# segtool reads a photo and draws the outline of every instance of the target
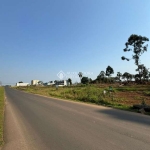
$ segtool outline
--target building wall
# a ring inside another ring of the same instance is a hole
[[[55,84],[53,80],[52,82],[48,82],[47,85],[54,85]]]
[[[57,80],[56,85],[61,86],[68,86],[68,84],[67,80],[61,80],[59,81],[58,82]]]
[[[28,83],[16,83],[16,86],[28,86],[30,84]]]
[[[37,85],[39,81],[40,80],[31,80],[31,85]]]

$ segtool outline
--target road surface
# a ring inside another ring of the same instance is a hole
[[[146,116],[141,114],[134,113],[98,106],[76,102],[43,97],[41,96],[26,93],[9,88],[5,88],[6,94],[5,122],[5,129],[4,136],[5,144],[2,150],[150,150],[150,116]]]

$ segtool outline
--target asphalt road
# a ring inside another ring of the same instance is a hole
[[[105,107],[62,100],[44,97],[26,93],[9,88],[5,88],[6,92],[5,124],[5,129],[4,136],[5,144],[2,150],[70,150],[150,150],[150,116],[147,116],[140,114],[123,111]]]

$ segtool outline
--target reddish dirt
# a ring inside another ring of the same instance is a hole
[[[150,105],[150,96],[146,95],[142,92],[133,92],[127,91],[129,92],[118,92],[115,94],[115,98],[116,96],[118,100],[120,99],[119,103],[124,104],[130,106],[132,106],[134,104],[141,104],[143,100],[144,100],[147,105]]]

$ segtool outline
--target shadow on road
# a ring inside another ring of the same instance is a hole
[[[115,118],[116,119],[125,121],[138,123],[148,125],[150,125],[150,116],[148,116],[136,113],[124,111],[115,109],[108,109],[104,110],[97,110],[97,112],[106,114],[107,115],[111,117],[111,118]]]

